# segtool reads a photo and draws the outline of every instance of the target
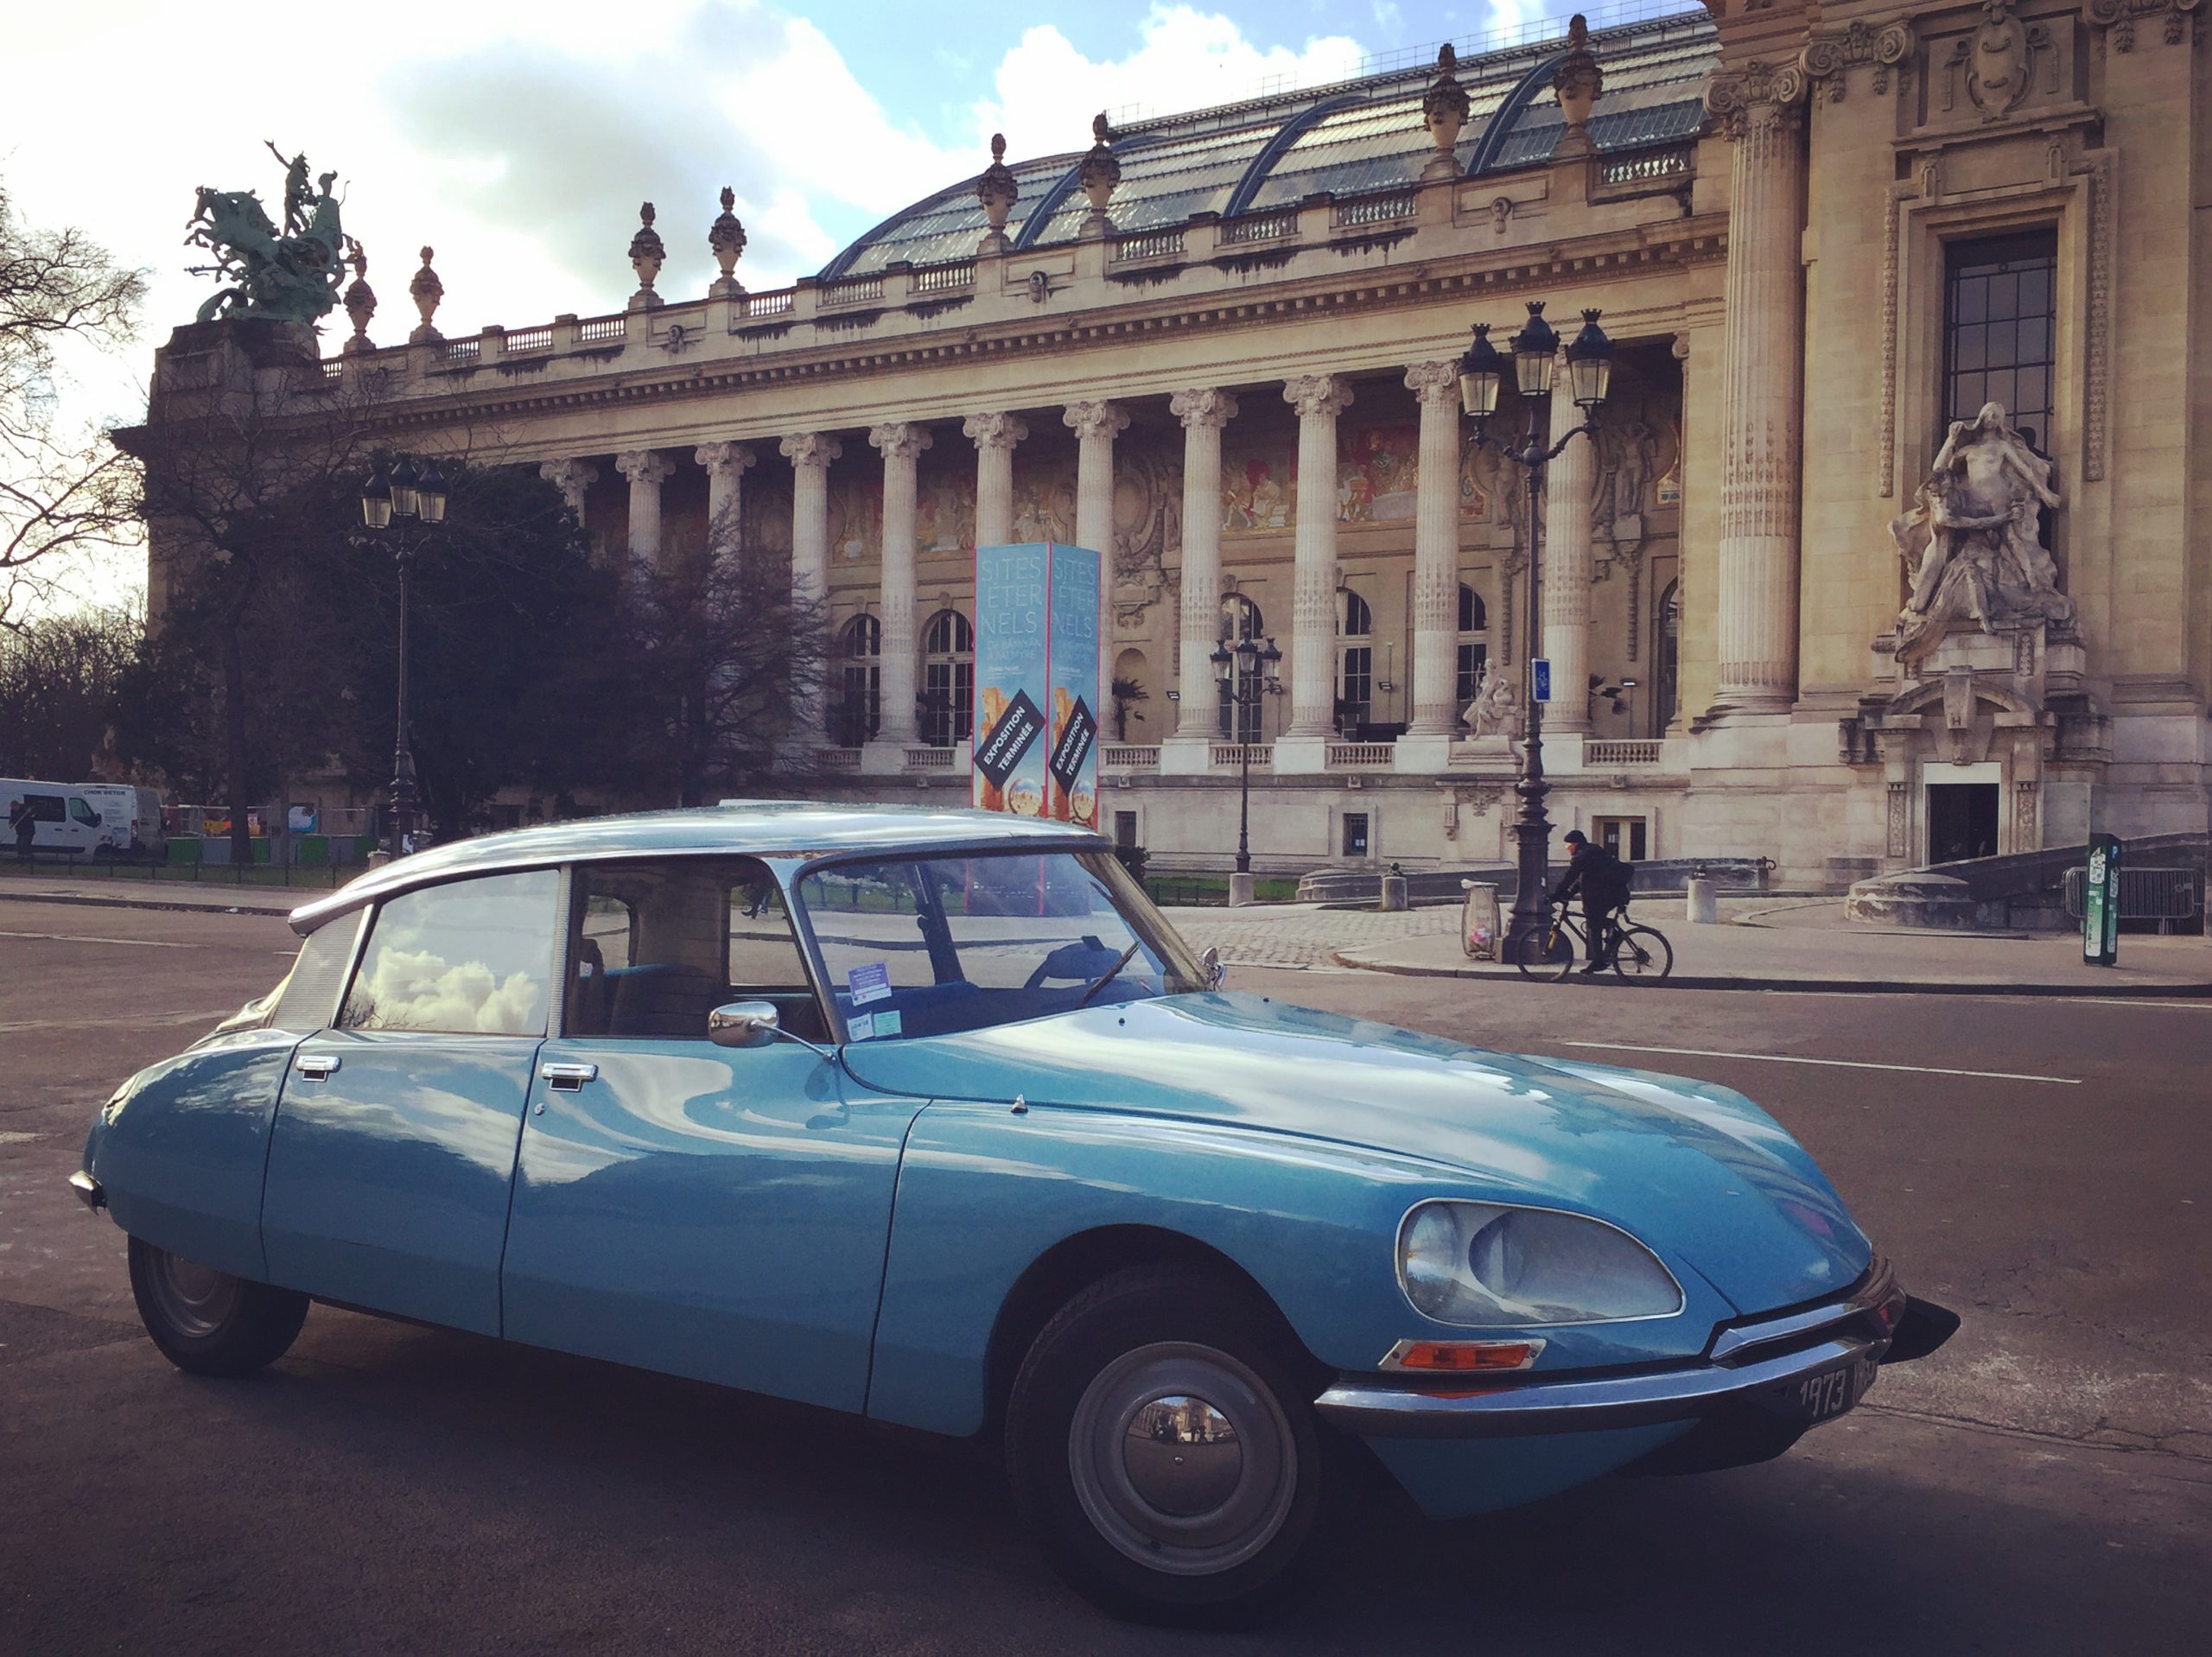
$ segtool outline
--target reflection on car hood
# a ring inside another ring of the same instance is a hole
[[[1504,1199],[1548,1203],[1601,1216],[1624,1226],[1674,1262],[1692,1267],[1745,1313],[1785,1305],[1845,1287],[1865,1270],[1872,1250],[1816,1165],[1770,1117],[1736,1093],[1695,1082],[1602,1065],[1499,1054],[1376,1023],[1240,994],[1210,994],[1131,1002],[965,1033],[848,1046],[847,1063],[863,1082],[887,1090],[944,1098],[1000,1099],[1173,1116],[1353,1145],[1443,1164]]]

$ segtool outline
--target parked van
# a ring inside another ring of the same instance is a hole
[[[36,828],[32,849],[37,855],[69,854],[90,857],[105,849],[106,829],[99,810],[75,785],[23,779],[0,779],[0,854],[14,854],[18,844],[11,829],[18,802],[29,802]]]
[[[162,855],[166,844],[161,799],[156,789],[124,784],[90,783],[78,785],[76,791],[92,805],[102,819],[105,842],[112,854],[134,857]]]

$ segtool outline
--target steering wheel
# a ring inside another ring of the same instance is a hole
[[[1090,979],[1104,961],[1109,961],[1116,952],[1109,950],[1096,936],[1086,934],[1078,940],[1060,945],[1049,952],[1024,983],[1024,990],[1035,990],[1052,978],[1072,981]]]

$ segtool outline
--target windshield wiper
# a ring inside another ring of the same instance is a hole
[[[1084,1006],[1118,975],[1140,949],[1141,939],[1135,940],[1124,949],[1108,970],[1088,987],[1076,1004],[1077,1009]]]

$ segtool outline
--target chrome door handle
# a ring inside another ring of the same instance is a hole
[[[341,1061],[338,1056],[325,1054],[308,1054],[296,1058],[295,1067],[298,1073],[308,1080],[326,1080],[340,1068]]]
[[[587,1063],[548,1062],[541,1065],[540,1075],[556,1091],[575,1091],[580,1089],[584,1083],[595,1080],[598,1074],[597,1065]]]

